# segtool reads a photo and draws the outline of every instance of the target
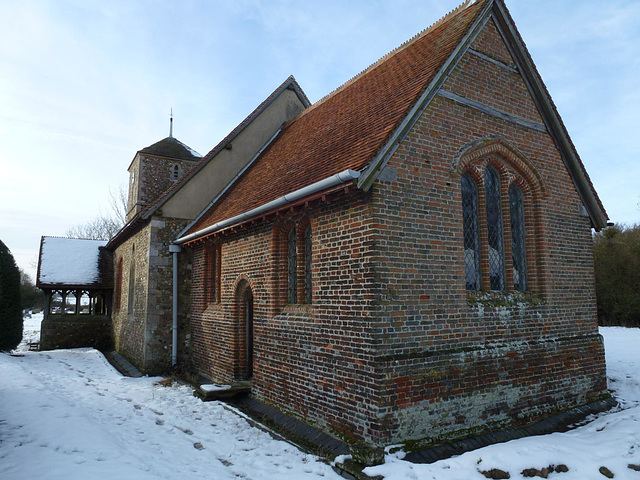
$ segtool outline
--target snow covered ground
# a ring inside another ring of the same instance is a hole
[[[250,425],[242,415],[217,402],[204,403],[191,395],[191,388],[149,377],[136,379],[123,377],[112,368],[100,353],[92,349],[28,352],[24,341],[18,356],[0,355],[0,479],[7,480],[32,478],[73,480],[86,478],[153,479],[340,479],[328,465]],[[478,470],[500,469],[510,473],[512,479],[521,478],[523,469],[565,464],[569,471],[565,473],[551,473],[548,477],[563,480],[604,479],[599,467],[606,467],[619,479],[640,479],[640,472],[629,469],[627,464],[640,464],[640,357],[636,351],[640,341],[640,329],[601,328],[605,339],[609,385],[621,404],[621,409],[599,416],[589,423],[569,432],[522,439],[487,447],[429,465],[414,465],[400,459],[402,454],[388,455],[384,465],[367,469],[367,473],[382,475],[389,480],[459,480],[485,479]],[[25,337],[37,338],[40,320],[35,316],[25,320]]]

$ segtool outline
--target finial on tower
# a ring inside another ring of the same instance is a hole
[[[173,137],[173,116],[172,109],[171,107],[170,120],[170,133],[169,137]]]

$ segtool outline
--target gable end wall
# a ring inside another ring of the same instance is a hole
[[[386,373],[379,412],[387,429],[382,444],[411,439],[437,440],[525,422],[592,401],[606,393],[603,346],[597,328],[590,220],[580,214],[580,199],[550,135],[437,95],[388,163],[384,173],[371,191],[376,223],[387,227],[379,233],[380,277],[385,277],[376,322],[384,333],[380,338],[379,370]],[[465,289],[460,174],[456,164],[464,148],[493,141],[497,138],[521,152],[539,174],[545,194],[539,199],[535,219],[540,228],[529,232],[528,261],[536,275],[533,293],[521,297],[497,294],[469,300]],[[542,123],[518,73],[468,51],[442,88],[521,118]],[[471,48],[507,65],[514,64],[504,56],[505,49],[494,24],[490,21]]]

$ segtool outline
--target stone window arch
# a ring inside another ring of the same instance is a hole
[[[172,175],[171,177],[173,181],[177,181],[179,179],[180,175],[180,167],[178,164],[174,164],[172,168]]]

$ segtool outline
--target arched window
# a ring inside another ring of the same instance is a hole
[[[174,165],[172,173],[172,180],[176,181],[179,177],[180,173],[180,169],[178,164],[177,164],[175,165]]]
[[[522,192],[518,186],[514,183],[509,186],[509,197],[511,228],[512,249],[513,271],[513,281],[514,289],[520,291],[525,291],[527,288],[527,277],[525,245],[524,201]]]
[[[114,310],[117,311],[120,309],[122,294],[122,288],[123,284],[122,280],[123,272],[123,260],[124,259],[120,258],[117,265],[116,272],[114,294],[115,298],[114,299]]]
[[[62,291],[53,291],[52,295],[50,299],[49,312],[51,314],[62,314],[63,300]]]
[[[481,288],[480,281],[480,254],[479,243],[478,220],[477,214],[478,208],[478,197],[477,188],[475,183],[468,174],[463,174],[461,180],[463,215],[464,251],[465,265],[466,290],[478,290]]]
[[[485,290],[498,291],[511,290],[526,291],[529,286],[526,259],[525,198],[522,190],[516,183],[516,176],[510,173],[503,175],[511,182],[506,191],[508,182],[501,183],[501,175],[495,167],[489,165],[484,168],[484,177],[482,182],[477,182],[468,172],[461,175],[461,190],[463,221],[465,276],[466,290],[471,291]],[[507,269],[507,265],[512,265],[513,275]],[[505,249],[505,238],[508,244],[511,248]],[[478,211],[481,204],[483,212]],[[505,232],[505,224],[509,230]]]
[[[91,299],[90,295],[88,291],[82,291],[80,298],[78,312],[80,314],[86,315],[91,314]]]
[[[129,276],[128,303],[128,314],[133,314],[134,310],[135,283],[135,246],[132,249],[130,269]]]
[[[210,244],[205,251],[205,262],[206,266],[205,273],[206,277],[204,283],[206,290],[205,295],[207,299],[208,303],[216,303],[220,301],[220,287],[221,275],[220,252],[220,244]]]
[[[305,231],[304,235],[305,255],[305,304],[312,304],[312,276],[311,272],[312,264],[312,235],[311,226],[308,226]]]
[[[293,304],[297,303],[297,233],[295,228],[292,228],[289,232],[287,241],[288,275],[288,296],[287,294],[288,303]]]
[[[69,290],[71,291],[66,291],[65,296],[64,294],[65,299],[65,303],[64,314],[77,314],[77,296],[75,291]]]
[[[502,214],[500,192],[500,177],[494,168],[489,166],[485,170],[484,180],[485,184],[487,227],[489,251],[488,254],[489,264],[490,286],[491,290],[504,290],[504,260],[503,237]]]

